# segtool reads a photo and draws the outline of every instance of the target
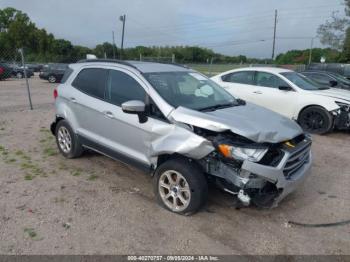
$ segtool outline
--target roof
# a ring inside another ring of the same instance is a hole
[[[143,73],[160,72],[176,72],[193,71],[181,65],[173,64],[169,64],[153,62],[134,61],[130,60],[124,61],[124,60],[102,59],[90,59],[88,60],[82,60],[77,63],[83,63],[87,64],[91,63],[120,64],[124,65],[125,66],[129,66]]]
[[[249,67],[245,68],[240,68],[234,71],[260,71],[273,73],[280,74],[278,73],[288,72],[292,72],[292,70],[287,69],[283,68],[273,67]]]

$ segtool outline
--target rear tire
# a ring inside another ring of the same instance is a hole
[[[299,116],[298,121],[298,122],[305,131],[315,134],[324,134],[330,132],[333,128],[333,118],[331,114],[325,109],[319,106],[310,106],[302,111]]]
[[[53,75],[51,75],[48,77],[48,81],[51,83],[56,83],[57,82],[57,78]]]
[[[57,145],[59,150],[63,156],[70,159],[80,157],[83,152],[83,148],[78,139],[76,135],[73,131],[69,124],[66,120],[62,120],[57,123],[55,132],[56,140]]]
[[[16,76],[18,79],[22,79],[23,77],[23,73],[19,72],[16,74]]]
[[[164,208],[175,213],[183,215],[190,215],[196,212],[206,203],[208,192],[208,187],[206,179],[199,167],[187,159],[178,158],[176,159],[172,159],[167,161],[158,167],[155,173],[154,180],[154,190],[158,203]]]

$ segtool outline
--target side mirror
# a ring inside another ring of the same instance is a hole
[[[282,91],[292,91],[292,88],[289,86],[279,86],[278,89]]]
[[[334,80],[331,80],[329,83],[331,87],[334,87],[338,85],[338,82]]]
[[[146,110],[146,106],[144,102],[137,100],[132,100],[126,102],[121,105],[123,112],[129,114],[134,114],[138,115],[140,124],[141,123],[143,123],[147,122],[148,119],[145,112]]]

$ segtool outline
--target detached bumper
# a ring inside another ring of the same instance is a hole
[[[271,204],[272,207],[277,206],[280,201],[281,201],[288,195],[297,189],[305,180],[309,176],[311,172],[312,162],[312,157],[311,152],[308,152],[307,160],[293,173],[290,177],[286,175],[286,166],[288,162],[290,155],[286,154],[278,167],[271,167],[262,165],[247,161],[243,164],[242,169],[248,172],[256,175],[257,177],[267,181],[275,185],[279,193],[276,197]]]

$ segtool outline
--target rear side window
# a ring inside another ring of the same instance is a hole
[[[85,93],[89,95],[100,99],[104,99],[105,89],[108,76],[108,70],[97,68],[90,68],[86,69],[83,69],[78,75],[73,82],[72,85],[76,88]]]
[[[136,100],[145,101],[146,93],[142,86],[133,78],[127,74],[123,72],[115,70],[110,70],[110,75],[108,83],[108,97],[110,102],[115,105],[119,106],[123,103],[132,100]]]
[[[71,68],[67,68],[67,69],[64,74],[63,79],[62,77],[61,83],[64,84],[73,72],[73,71]]]
[[[227,82],[245,84],[250,85],[254,85],[254,78],[255,72],[253,71],[243,71],[239,72],[233,73],[223,76],[222,79],[223,81]]]

